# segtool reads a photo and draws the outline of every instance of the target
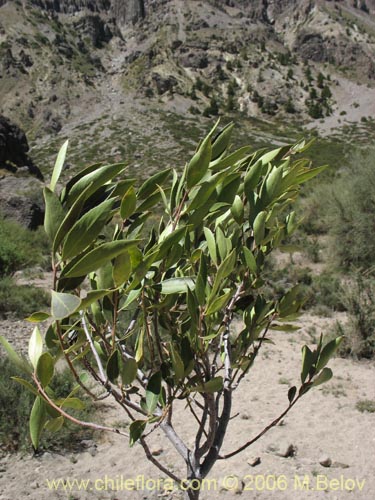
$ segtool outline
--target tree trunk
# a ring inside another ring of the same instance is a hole
[[[194,489],[188,488],[185,493],[185,500],[199,500],[200,493],[200,489]],[[195,488],[198,485],[194,485]]]

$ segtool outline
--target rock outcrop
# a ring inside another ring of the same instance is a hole
[[[31,159],[28,155],[29,147],[25,134],[18,126],[5,117],[0,115],[0,168],[5,169],[14,173],[25,173],[30,174],[42,180],[43,176],[38,167],[36,167]]]
[[[144,0],[31,0],[32,4],[44,10],[53,11],[57,13],[72,14],[80,11],[87,10],[96,13],[108,14],[114,17],[118,24],[136,23],[139,20],[145,18],[145,4]]]
[[[0,116],[0,211],[3,217],[14,219],[29,229],[36,229],[39,225],[43,224],[44,214],[44,207],[42,195],[42,181],[43,177],[38,167],[37,168],[27,154],[29,147],[25,134],[19,127],[3,116]]]

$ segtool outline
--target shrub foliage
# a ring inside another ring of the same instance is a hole
[[[218,123],[199,145],[181,174],[169,168],[158,172],[137,188],[134,180],[125,176],[126,164],[88,167],[69,181],[58,195],[56,186],[64,160],[67,144],[60,150],[49,187],[44,188],[46,207],[45,229],[52,243],[53,288],[50,314],[35,313],[30,321],[53,320],[44,340],[47,350],[43,352],[43,340],[37,326],[31,336],[28,361],[21,359],[2,338],[11,358],[27,373],[30,388],[36,396],[30,419],[31,438],[36,448],[43,427],[58,430],[70,417],[69,408],[79,406],[81,401],[73,396],[60,400],[54,398],[49,389],[57,359],[63,355],[81,387],[95,399],[93,389],[77,375],[80,368],[88,373],[100,390],[113,397],[131,420],[129,435],[120,429],[81,421],[84,426],[128,435],[130,446],[139,441],[150,460],[180,486],[194,480],[195,487],[187,487],[189,499],[198,499],[200,481],[209,473],[216,460],[232,456],[245,449],[282,418],[308,390],[332,378],[332,372],[326,365],[340,342],[340,337],[323,346],[322,337],[315,351],[303,346],[301,381],[289,389],[284,410],[272,423],[256,436],[226,455],[220,454],[231,416],[232,399],[273,330],[290,331],[296,329],[291,323],[300,309],[298,287],[289,289],[276,300],[267,299],[263,293],[263,275],[268,255],[294,231],[298,224],[292,207],[302,184],[317,175],[324,167],[311,168],[309,161],[299,157],[307,146],[304,141],[272,150],[253,151],[249,146],[232,152],[229,146],[233,125],[229,124],[218,133]],[[186,479],[175,473],[149,452],[148,435],[156,428],[160,428],[185,462]],[[176,400],[183,400],[198,425],[190,448],[181,438],[173,418],[173,408]],[[241,326],[234,328],[233,318],[238,318]],[[160,206],[163,215],[154,216]]]

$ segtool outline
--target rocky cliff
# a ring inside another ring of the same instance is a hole
[[[145,115],[135,109],[129,112],[129,107],[141,103],[147,109],[176,110],[183,116],[194,118],[241,114],[269,119],[274,116],[287,122],[292,121],[303,123],[336,115],[338,124],[342,110],[357,121],[366,120],[371,113],[372,90],[375,86],[375,0],[21,0],[0,1],[0,112],[13,118],[32,134],[33,140],[43,142],[44,138],[65,133],[64,127],[90,127],[103,117],[117,116],[127,126],[129,113],[140,123]],[[107,144],[108,129],[94,125],[97,134],[94,143]],[[110,124],[111,118],[103,118],[106,126]]]
[[[86,10],[97,13],[106,14],[114,16],[117,22],[121,24],[128,23],[135,23],[139,20],[145,17],[145,5],[143,0],[58,0],[30,0],[33,5],[41,9],[52,12],[68,14],[72,14]]]

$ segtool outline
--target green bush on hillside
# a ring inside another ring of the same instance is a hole
[[[333,185],[331,193],[331,203],[328,207],[330,231],[334,240],[334,250],[338,260],[338,264],[346,269],[353,267],[365,269],[375,265],[375,239],[374,235],[375,223],[375,164],[371,151],[356,156],[351,167],[345,170]]]
[[[45,265],[46,261],[44,257],[49,251],[49,246],[47,238],[42,230],[32,231],[28,230],[15,221],[7,220],[0,215],[0,277],[9,275],[22,268],[39,265]]]
[[[23,450],[31,447],[31,442],[29,432],[29,423],[30,413],[35,397],[31,392],[10,377],[21,376],[12,363],[6,358],[0,358],[0,451],[12,451]],[[79,446],[79,441],[92,435],[92,431],[80,428],[73,424],[68,422],[68,424],[58,435],[46,432],[42,438],[41,447],[45,449],[60,449],[71,450]],[[66,397],[72,390],[75,384],[73,376],[68,369],[63,372],[58,372],[55,377],[51,387],[57,397],[60,398]],[[92,404],[88,404],[83,412],[86,417],[92,413]]]

